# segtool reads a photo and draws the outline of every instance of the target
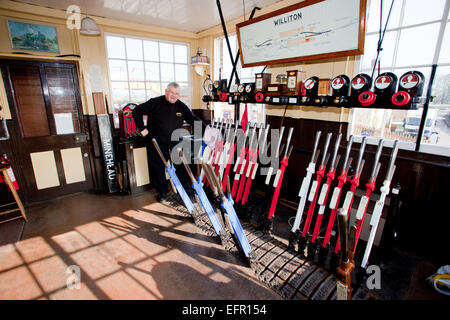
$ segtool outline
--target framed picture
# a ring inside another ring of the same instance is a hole
[[[26,50],[42,51],[44,52],[59,53],[59,49],[57,36],[56,27],[9,20],[7,21],[10,34],[10,37],[13,49]]]
[[[240,52],[243,67],[277,64],[348,56],[353,55],[359,55],[364,53],[364,45],[366,6],[366,0],[306,0],[301,2],[249,20],[236,25]]]

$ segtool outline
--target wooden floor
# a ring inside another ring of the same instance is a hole
[[[113,196],[82,193],[50,201],[27,208],[28,223],[26,223],[21,241],[0,246],[0,299],[195,299],[241,299],[260,300],[283,299],[255,277],[251,269],[196,227],[192,220],[155,201],[155,195],[150,192],[134,196]]]

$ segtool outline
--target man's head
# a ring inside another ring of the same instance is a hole
[[[177,82],[172,82],[168,84],[166,89],[165,92],[165,96],[167,101],[173,104],[177,101],[180,95],[180,87]]]

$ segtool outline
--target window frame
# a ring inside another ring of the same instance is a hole
[[[433,75],[433,65],[437,68],[450,66],[450,62],[444,63],[438,63],[446,28],[450,28],[450,0],[446,0],[442,14],[441,19],[432,20],[425,22],[403,26],[402,25],[404,17],[406,0],[402,0],[401,4],[399,26],[390,28],[386,28],[386,32],[397,32],[395,41],[395,45],[392,62],[390,66],[381,67],[382,72],[390,71],[395,73],[395,69],[408,69],[413,70],[419,68],[430,68]],[[419,64],[407,66],[396,66],[398,47],[402,31],[413,28],[435,24],[440,24],[434,51],[433,59],[431,64]],[[431,154],[446,156],[450,156],[450,146],[436,145],[430,145],[422,142],[424,128],[422,128],[422,132],[418,134],[415,142],[399,141],[399,148],[401,149]],[[351,111],[350,120],[347,131],[347,139],[353,134],[353,130],[356,110],[363,110],[363,108],[356,108]],[[363,55],[359,55],[355,62],[355,74],[369,71],[369,69],[362,68],[363,59]],[[433,107],[426,103],[421,116],[421,122],[426,121],[428,110]],[[367,137],[367,143],[375,145],[379,143],[380,137]],[[379,34],[379,30],[364,33],[366,37]],[[354,142],[361,142],[363,136],[359,135],[354,135]],[[386,146],[393,146],[393,140],[384,138]],[[427,90],[430,84],[433,85],[428,78],[423,86]],[[370,6],[372,0],[368,0],[367,10],[369,10]],[[424,95],[427,96],[427,91],[424,90]],[[382,127],[386,124],[384,119]],[[369,16],[369,11],[366,15]]]
[[[219,69],[222,65],[217,63],[217,62],[224,59],[229,59],[229,54],[226,55],[226,57],[221,57],[221,52],[220,48],[219,41],[222,40],[224,46],[227,46],[225,35],[222,34],[214,37],[214,58],[213,79],[219,79]],[[240,56],[236,66],[236,71],[239,76],[240,83],[255,82],[254,81],[255,68],[263,70],[264,66],[249,67],[245,69],[252,69],[253,78],[247,78],[242,78],[242,66]],[[236,115],[236,112],[242,113],[244,109],[244,103],[240,103],[239,111],[234,106],[235,119],[240,120],[241,115]],[[266,104],[262,104],[262,122],[265,126],[266,122]],[[235,55],[239,49],[237,34],[238,33],[235,32],[228,34],[228,38],[235,35],[236,39],[235,45],[237,51],[232,53]],[[213,110],[214,112],[215,108],[215,104],[219,103],[220,104],[226,103],[229,104],[228,102],[212,102]],[[227,75],[221,74],[222,79],[226,79],[229,80],[230,75],[232,74]],[[236,79],[233,73],[233,84]],[[252,105],[252,103],[248,103],[247,105]],[[245,79],[245,82],[241,80]],[[226,50],[228,53],[228,48]]]
[[[118,129],[118,113],[116,113],[113,100],[112,87],[113,82],[126,82],[128,85],[128,92],[129,102],[132,103],[131,94],[130,83],[135,82],[144,83],[145,98],[144,102],[152,98],[147,95],[147,82],[158,83],[162,87],[171,81],[163,81],[161,77],[161,63],[173,64],[174,80],[181,85],[187,85],[187,95],[189,101],[187,104],[191,109],[192,97],[191,91],[192,87],[190,61],[190,43],[177,41],[166,40],[129,35],[106,32],[104,33],[105,51],[107,66],[108,81],[112,107],[114,123],[114,127]],[[110,36],[123,38],[125,46],[125,58],[110,58],[108,55],[108,47],[107,38]],[[116,60],[125,61],[127,70],[127,80],[112,80],[110,72],[110,60]],[[142,41],[142,60],[128,59],[126,43],[126,39],[134,39]],[[129,61],[138,61],[143,63],[143,70],[144,80],[130,80],[128,64]],[[144,41],[158,42],[158,60],[146,60],[144,52]],[[172,44],[173,48],[173,62],[166,62],[161,60],[160,49],[160,43]],[[147,80],[147,77],[145,65],[146,62],[153,63],[158,63],[159,79],[158,81],[154,80]],[[186,63],[175,62],[175,45],[181,45],[186,47]],[[187,72],[187,81],[176,81],[176,65],[185,65]]]

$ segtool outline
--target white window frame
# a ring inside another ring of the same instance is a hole
[[[450,18],[449,14],[450,4],[450,0],[446,0],[441,19],[405,26],[406,27],[401,26],[403,21],[405,8],[405,0],[402,0],[402,6],[400,14],[400,27],[391,28],[387,28],[386,31],[397,31],[395,43],[395,48],[398,48],[398,43],[399,43],[402,30],[431,24],[440,23],[440,27],[438,35],[436,47],[434,53],[433,60],[431,64],[395,67],[397,51],[394,52],[393,61],[390,67],[382,67],[383,72],[388,71],[392,72],[396,69],[409,69],[413,70],[417,68],[421,68],[425,67],[430,68],[434,65],[437,65],[437,68],[450,66],[450,63],[438,63],[444,34],[446,27],[450,28]],[[417,143],[419,145],[418,153],[419,152],[439,155],[450,156],[450,146],[434,145],[430,145],[417,140],[415,142],[399,141],[399,148],[407,150],[415,151]],[[355,74],[369,71],[365,69],[361,69],[362,60],[362,56],[359,56],[355,63]],[[352,134],[355,114],[354,110],[362,110],[359,108],[352,110],[351,119],[348,127],[347,138]],[[377,137],[367,137],[367,143],[377,145],[380,139]],[[388,148],[393,146],[393,140],[385,139],[385,144]],[[354,135],[354,141],[360,143],[363,137]],[[378,34],[380,31],[372,31],[370,32],[366,32],[366,36],[371,35]],[[425,87],[428,87],[429,79],[425,79]],[[370,0],[368,0],[367,8],[370,9]],[[389,6],[391,2],[385,2],[385,4]],[[432,108],[432,105],[427,108]]]
[[[225,39],[225,35],[221,35],[214,38],[214,65],[213,80],[219,79],[219,71],[220,65],[219,61],[221,52],[218,44],[218,40],[223,40],[224,45],[227,46],[226,40]],[[251,67],[252,71],[251,74],[253,74],[253,78],[241,78],[241,74],[242,66],[240,62],[240,56],[238,62],[236,66],[236,71],[239,76],[240,83],[254,82],[254,73],[255,75],[254,68],[256,67]],[[262,122],[265,126],[266,122],[266,105],[262,104],[262,118],[263,120]],[[221,77],[229,82],[231,74],[225,74],[224,75],[222,71]],[[245,103],[240,103],[240,113],[242,113],[245,107]],[[232,33],[227,36],[236,36],[236,47],[239,51],[238,46],[236,33]],[[226,57],[223,57],[223,59],[229,59],[228,47],[225,51],[227,52]],[[235,75],[233,75],[233,85],[236,79]],[[233,52],[233,60],[237,52]],[[236,119],[240,119],[240,115],[237,115]],[[213,101],[213,109],[215,103]],[[251,106],[251,103],[246,104]],[[255,68],[261,68],[260,66]],[[249,67],[245,69],[250,69]],[[228,103],[227,101],[223,103]]]
[[[187,95],[189,100],[188,105],[190,107],[192,101],[191,92],[190,55],[190,44],[187,42],[182,42],[165,40],[128,35],[104,32],[104,36],[107,65],[107,70],[110,92],[111,102],[113,103],[112,84],[116,80],[111,80],[110,71],[110,60],[118,60],[125,61],[127,66],[127,80],[117,81],[118,82],[127,82],[128,84],[131,82],[143,82],[145,90],[145,102],[152,98],[147,95],[146,83],[149,82],[159,83],[161,85],[167,81],[161,81],[161,63],[171,63],[162,61],[161,59],[159,43],[165,43],[175,45],[181,45],[186,46],[186,63],[171,62],[174,68],[174,76],[176,76],[175,65],[186,65],[187,73],[187,81],[175,81],[181,84],[187,84]],[[141,60],[128,59],[126,47],[126,39],[135,39],[145,41],[152,41],[158,43],[158,60],[145,60],[144,49],[142,46],[142,52],[143,56]],[[108,56],[107,37],[109,36],[123,38],[125,43],[125,59],[121,58],[111,58]],[[128,61],[142,61],[144,65],[144,80],[136,80],[130,81],[129,76]],[[145,72],[145,62],[158,63],[159,69],[159,81],[147,80]],[[113,104],[113,109],[114,124],[117,129],[118,117],[116,120],[116,115]],[[131,104],[131,98],[130,85],[128,85],[129,101]]]

